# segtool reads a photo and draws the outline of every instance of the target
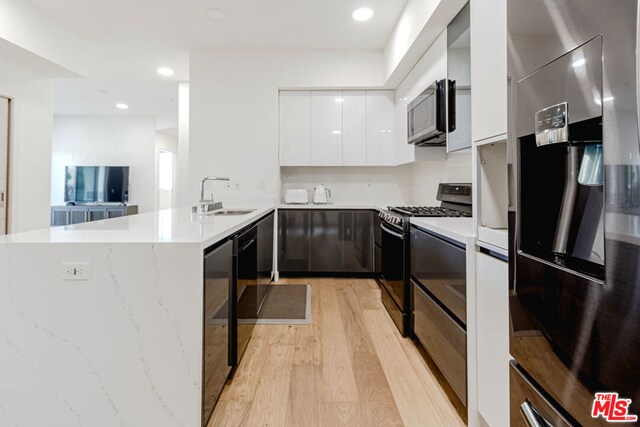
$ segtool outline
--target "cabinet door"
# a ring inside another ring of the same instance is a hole
[[[471,2],[471,84],[473,88],[472,107],[472,139],[476,141],[507,133],[507,31],[506,26],[507,20],[506,9],[508,0],[488,0],[481,2]]]
[[[342,165],[342,108],[343,100],[341,91],[313,91],[311,94],[311,166],[338,166]]]
[[[258,285],[266,285],[270,284],[273,276],[273,264],[274,226],[274,220],[275,214],[271,213],[270,215],[260,221],[257,225],[258,257]]]
[[[490,426],[504,426],[509,425],[509,343],[508,331],[509,319],[508,296],[508,263],[483,253],[476,253],[477,323],[477,358],[478,380],[478,411]]]
[[[279,97],[279,136],[280,166],[304,166],[310,164],[310,91],[281,91]]]
[[[407,106],[409,102],[409,93],[413,79],[413,72],[402,81],[395,92],[394,117],[394,148],[395,164],[399,165],[409,163],[415,161],[415,145],[407,143],[407,137],[408,133],[407,124]]]
[[[84,208],[76,208],[70,210],[70,224],[76,224],[83,223],[88,221],[88,210]]]
[[[229,374],[231,369],[229,365],[230,311],[231,304],[229,304],[233,273],[233,242],[230,240],[204,255],[204,287],[203,336],[203,377],[202,414],[203,426],[208,421]]]
[[[370,273],[374,271],[373,259],[374,255],[373,214],[371,211],[348,211],[342,213],[342,228],[341,233],[343,260],[342,272],[351,272]]]
[[[342,271],[342,249],[340,239],[340,210],[319,209],[310,211],[311,217],[311,240],[310,263],[312,272],[338,272]]]
[[[366,91],[345,91],[343,94],[343,119],[342,123],[343,139],[343,158],[342,164],[345,166],[362,166],[367,164],[366,154],[367,156],[367,132],[366,109],[367,105],[366,96]]]
[[[393,96],[393,91],[383,90],[378,91],[367,91],[367,164],[372,166],[389,165],[394,165],[393,128],[393,117],[394,113]]]
[[[278,214],[278,268],[280,272],[306,272],[310,271],[310,220],[309,210],[299,209],[301,210],[280,210]]]
[[[102,220],[107,218],[107,208],[89,208],[88,211],[88,221],[95,221]]]
[[[63,226],[68,224],[68,213],[69,211],[65,208],[52,208],[51,213],[51,226]]]
[[[118,207],[114,208],[108,208],[106,214],[107,214],[107,218],[115,218],[125,216],[126,212],[126,208],[122,207]]]

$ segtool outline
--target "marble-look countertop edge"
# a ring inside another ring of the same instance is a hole
[[[430,231],[456,241],[465,245],[473,244],[475,240],[475,234],[473,231],[473,222],[472,218],[442,218],[430,217],[428,218],[411,218],[410,223],[415,226],[426,231]]]

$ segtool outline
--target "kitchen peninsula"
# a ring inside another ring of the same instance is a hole
[[[193,215],[189,208],[172,209],[96,222],[48,229],[0,237],[0,346],[2,350],[0,401],[13,408],[22,407],[21,413],[12,412],[24,425],[201,425],[202,358],[203,256],[205,249],[229,237],[273,211],[273,206],[264,206],[244,215],[233,216]],[[68,277],[74,274],[80,275],[73,280]]]

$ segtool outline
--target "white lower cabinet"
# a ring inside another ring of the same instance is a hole
[[[500,259],[477,251],[476,258],[477,361],[478,404],[478,412],[490,427],[501,427],[509,425],[509,337],[508,331],[509,319],[508,292],[508,263]]]

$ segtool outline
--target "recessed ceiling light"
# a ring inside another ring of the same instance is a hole
[[[123,103],[117,103],[116,106],[116,108],[123,110],[125,110],[129,108],[129,106],[127,104]]]
[[[342,132],[339,130],[334,130],[333,129],[332,134],[337,135],[341,134]]]
[[[355,10],[354,10],[352,14],[352,18],[357,21],[367,21],[367,20],[371,19],[374,13],[372,9],[368,8],[360,8]]]
[[[211,9],[207,9],[205,13],[206,13],[207,17],[215,21],[221,21],[225,19],[225,13],[218,9],[209,8]]]
[[[174,70],[171,69],[167,67],[161,67],[157,69],[158,74],[162,76],[169,77],[174,75]]]

